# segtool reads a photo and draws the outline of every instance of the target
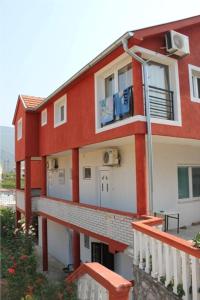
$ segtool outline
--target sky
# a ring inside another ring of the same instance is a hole
[[[31,95],[45,97],[49,95],[64,82],[123,34],[128,31],[189,17],[200,14],[200,0],[132,0],[0,0],[0,125],[11,126],[17,98],[19,94]]]

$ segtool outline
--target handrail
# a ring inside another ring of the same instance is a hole
[[[152,217],[148,220],[144,220],[135,222],[132,223],[133,228],[140,232],[144,233],[149,236],[154,238],[175,248],[193,256],[200,259],[200,249],[194,247],[190,241],[187,241],[179,237],[174,236],[168,233],[160,231],[156,228],[152,228],[152,226],[154,226],[157,224],[162,223],[162,218]]]

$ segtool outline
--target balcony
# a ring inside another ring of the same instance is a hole
[[[156,118],[168,120],[174,120],[174,110],[173,91],[168,90],[160,88],[153,86],[150,85],[149,88],[149,97],[150,103],[151,117]]]

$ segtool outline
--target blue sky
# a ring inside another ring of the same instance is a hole
[[[46,97],[71,76],[121,35],[127,31],[180,19],[200,14],[200,0],[189,0],[178,1],[170,0],[166,1],[158,0],[140,0],[138,1],[130,0],[64,0],[0,0],[0,108],[0,125],[11,126],[13,115],[18,94],[25,94]]]

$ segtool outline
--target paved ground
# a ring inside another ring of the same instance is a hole
[[[65,266],[53,257],[54,256],[49,255],[48,257],[49,269],[46,273],[45,271],[44,273],[50,281],[61,281],[66,277],[66,273],[62,270]],[[42,251],[41,247],[37,246],[35,247],[36,251],[36,254],[38,258],[38,269],[37,267],[38,272],[39,272],[43,273],[42,268]]]
[[[176,229],[170,230],[169,229],[169,233],[173,234],[174,235],[182,238],[186,240],[192,240],[199,231],[200,233],[200,222],[199,224],[186,227],[187,228],[181,228],[180,231],[179,235],[176,231]]]

